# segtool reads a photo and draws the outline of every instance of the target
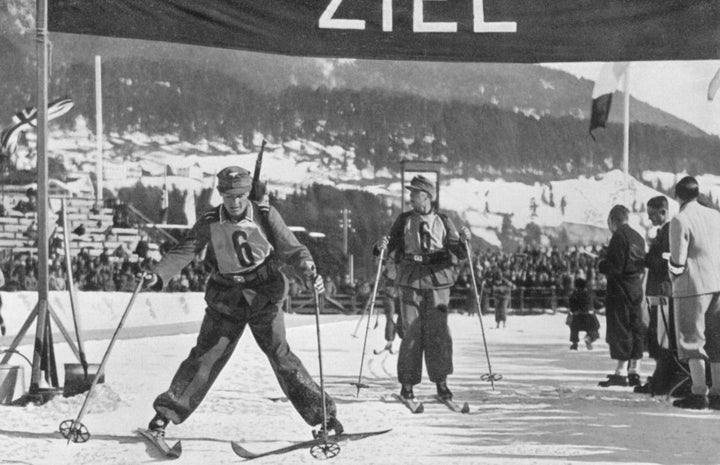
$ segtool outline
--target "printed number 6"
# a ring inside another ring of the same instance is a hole
[[[254,256],[253,256],[251,247],[247,240],[246,234],[242,231],[237,231],[232,235],[234,249],[239,261],[241,265],[245,267],[249,267],[255,264]]]

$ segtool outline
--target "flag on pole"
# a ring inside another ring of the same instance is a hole
[[[185,193],[184,212],[187,225],[194,225],[196,221],[196,207],[195,194],[192,189],[188,189]]]
[[[213,180],[211,190],[210,198],[209,202],[211,206],[215,206],[219,205],[223,203],[222,197],[219,192],[217,188],[217,172],[215,172],[213,176]]]
[[[720,88],[720,67],[709,84],[708,91],[707,95],[708,101],[712,101],[715,96]]]
[[[161,208],[161,223],[166,225],[168,220],[169,202],[169,194],[167,184],[167,165],[165,165],[164,172],[164,180],[162,193]]]
[[[7,155],[13,154],[17,148],[17,139],[21,133],[35,127],[37,118],[37,109],[33,107],[27,107],[14,115],[12,119],[12,126],[5,129],[0,133],[0,153]],[[67,113],[75,105],[71,98],[61,98],[49,103],[48,108],[48,120],[54,119]]]
[[[609,116],[612,100],[612,95],[618,88],[620,83],[628,69],[629,63],[626,62],[604,63],[593,88],[592,99],[592,104],[590,128],[590,134],[593,138],[592,131],[599,127],[605,127]]]

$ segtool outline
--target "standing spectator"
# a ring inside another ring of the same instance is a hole
[[[493,290],[495,299],[495,312],[494,317],[496,324],[496,328],[500,328],[501,323],[503,328],[506,326],[507,312],[511,297],[512,288],[513,286],[511,282],[501,276],[496,278],[493,286]]]
[[[62,273],[59,268],[51,267],[49,276],[48,283],[49,290],[62,291],[66,290],[66,282],[64,277]]]
[[[720,229],[720,213],[698,203],[699,187],[695,178],[687,176],[680,180],[675,188],[675,195],[680,204],[680,211],[670,222],[669,230],[670,256],[669,269],[674,301],[679,359],[688,361],[692,382],[691,393],[673,403],[677,408],[702,409],[709,407],[720,410],[720,240],[718,236]],[[709,392],[706,380],[706,360],[710,361],[712,386]]]
[[[655,360],[656,366],[653,374],[645,385],[635,387],[635,392],[661,395],[669,393],[680,377],[684,375],[683,368],[679,366],[676,360],[676,352],[674,314],[674,309],[667,259],[662,255],[669,253],[669,237],[668,202],[666,196],[658,196],[650,199],[647,203],[647,213],[652,225],[659,227],[655,238],[651,244],[645,258],[645,265],[648,269],[646,285],[646,296],[649,310],[648,351],[649,356]]]
[[[336,285],[335,282],[329,274],[325,279],[325,292],[327,296],[332,297],[337,293]]]
[[[36,275],[36,270],[33,266],[33,268],[27,269],[24,280],[23,285],[24,290],[29,291],[36,291],[38,287],[38,283]]]
[[[585,334],[584,341],[587,349],[592,351],[592,343],[599,338],[599,332],[600,324],[594,312],[594,304],[592,294],[587,288],[587,281],[581,278],[576,278],[574,282],[574,290],[569,298],[569,319],[571,350],[577,350],[579,341],[579,332],[584,330]]]
[[[609,346],[611,359],[617,362],[615,372],[599,383],[600,387],[636,385],[640,385],[640,361],[643,356],[645,330],[643,320],[643,286],[645,243],[644,239],[628,225],[629,211],[625,206],[615,204],[610,211],[607,222],[612,235],[605,258],[599,262],[599,271],[607,276],[606,317],[606,340]]]
[[[421,382],[424,355],[428,376],[436,385],[438,397],[452,399],[452,393],[447,386],[447,376],[453,372],[452,351],[452,341],[447,322],[450,288],[455,282],[453,256],[463,260],[467,256],[463,242],[471,236],[468,228],[464,226],[459,234],[449,217],[436,212],[433,205],[436,189],[434,182],[419,174],[405,187],[410,190],[410,202],[412,210],[401,213],[392,226],[389,236],[382,238],[379,249],[387,249],[388,255],[395,254],[398,258],[396,283],[400,289],[402,304],[402,319],[403,337],[398,358],[397,372],[401,388],[400,396],[406,399],[414,398],[413,386]]]
[[[135,248],[134,253],[137,254],[141,261],[148,257],[149,248],[149,244],[146,235],[142,235]]]

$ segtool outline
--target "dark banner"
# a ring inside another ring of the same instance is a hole
[[[716,0],[48,0],[49,27],[51,31],[172,42],[292,55],[439,61],[523,62],[673,60],[720,59],[720,1]]]

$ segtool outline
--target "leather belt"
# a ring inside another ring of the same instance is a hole
[[[646,296],[647,301],[648,305],[653,306],[667,306],[669,302],[669,297],[663,296]]]
[[[215,281],[223,285],[229,286],[234,285],[240,285],[261,284],[275,277],[276,274],[273,268],[265,264],[254,270],[245,273],[231,274],[214,273],[212,277]]]
[[[424,254],[403,254],[403,260],[410,261],[421,264],[436,264],[445,262],[449,257],[447,253],[443,251],[439,252]]]

